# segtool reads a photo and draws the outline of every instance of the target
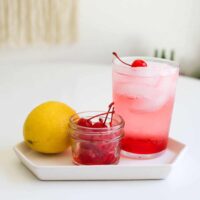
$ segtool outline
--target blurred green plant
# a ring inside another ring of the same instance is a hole
[[[166,54],[166,50],[164,49],[160,50],[156,49],[154,51],[154,57],[160,58],[167,59],[174,61],[175,59],[175,51],[173,50],[170,51],[169,56],[165,56],[168,54]]]

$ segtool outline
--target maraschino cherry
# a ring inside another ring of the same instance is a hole
[[[121,59],[116,52],[113,52],[113,54],[118,60],[124,64],[129,66],[132,67],[147,67],[147,63],[143,60],[139,59],[133,61],[132,64],[129,64],[125,62],[122,60]]]
[[[108,126],[106,125],[101,122],[95,122],[92,127],[95,128],[106,128]]]
[[[131,65],[133,67],[147,67],[147,63],[144,61],[139,59],[134,61],[133,62]]]
[[[78,148],[76,153],[73,156],[76,163],[87,165],[95,165],[114,164],[118,162],[119,158],[119,146],[120,144],[112,137],[116,137],[117,132],[113,132],[110,134],[104,134],[107,129],[101,129],[104,128],[108,128],[113,126],[113,115],[115,111],[114,110],[114,103],[112,102],[108,107],[108,111],[97,115],[92,116],[89,118],[80,118],[77,123],[79,126],[88,127],[88,135],[83,134],[84,138],[81,142],[79,142]],[[108,117],[110,114],[111,116],[108,122]],[[95,119],[95,122],[92,122],[93,119]],[[90,127],[93,130],[89,130]]]
[[[83,118],[80,118],[77,123],[79,126],[90,127],[94,126],[93,125],[91,121],[91,120]]]
[[[108,118],[108,115],[111,114],[111,117],[110,126],[112,126],[112,122],[114,111],[115,113],[114,108],[114,102],[112,102],[108,107],[108,111],[104,113],[101,113],[97,115],[90,117],[89,119],[81,118],[78,120],[77,124],[80,126],[88,127],[93,128],[105,128],[107,127],[106,122]],[[94,123],[92,123],[92,119],[102,116],[105,115],[106,115],[104,120],[101,118],[99,118],[99,121]],[[112,108],[112,112],[111,110]]]

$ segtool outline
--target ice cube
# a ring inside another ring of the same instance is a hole
[[[128,109],[132,112],[141,111],[148,112],[152,112],[160,109],[165,103],[167,98],[163,96],[162,97],[151,99],[144,98],[133,100],[133,101],[130,106],[130,109]]]
[[[159,84],[155,87],[151,86],[153,87],[147,86],[142,88],[141,85],[139,91],[134,90],[135,98],[137,95],[137,99],[133,99],[133,103],[131,104],[130,108],[132,111],[137,110],[143,111],[150,112],[160,109],[171,97],[172,93],[174,90],[173,83],[170,81],[171,80],[166,78],[159,81]],[[131,93],[133,96],[133,91],[132,89]],[[136,88],[139,89],[139,88],[140,87]]]
[[[121,86],[120,86],[116,89],[117,93],[118,93],[125,96],[132,98],[153,98],[155,94],[155,90],[154,87],[149,86],[142,84],[121,84]]]

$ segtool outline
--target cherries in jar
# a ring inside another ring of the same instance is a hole
[[[124,129],[124,121],[121,116],[114,113],[114,109],[112,110],[111,109],[107,112],[86,112],[78,113],[72,116],[69,123],[70,131],[71,142],[73,162],[79,165],[100,165],[117,164],[120,158],[121,144],[121,140],[124,134],[123,127]]]

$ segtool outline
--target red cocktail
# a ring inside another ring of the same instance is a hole
[[[176,63],[167,60],[152,58],[142,58],[145,64],[144,66],[130,66],[124,63],[132,63],[135,60],[139,59],[135,57],[128,57],[120,59],[126,62],[122,63],[119,59],[114,59],[113,64],[113,99],[115,103],[115,107],[116,113],[120,114],[125,119],[125,136],[122,142],[122,148],[124,153],[130,157],[149,158],[155,157],[164,151],[167,146],[171,117],[173,108],[176,84],[179,70]]]

